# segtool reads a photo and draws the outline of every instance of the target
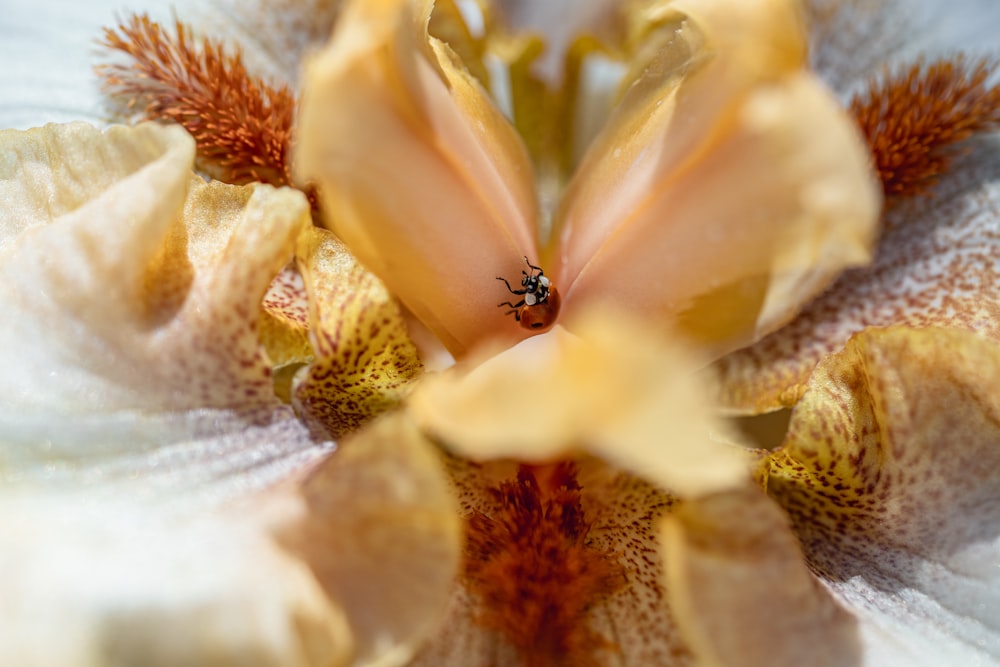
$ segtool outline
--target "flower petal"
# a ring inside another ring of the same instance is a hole
[[[331,667],[350,664],[351,634],[341,611],[332,606],[305,565],[284,554],[255,523],[232,514],[196,513],[172,518],[126,494],[101,502],[82,494],[38,493],[16,494],[5,491],[0,498],[0,563],[5,575],[0,581],[0,664],[27,667],[92,667],[129,664],[162,667],[177,665],[287,667]]]
[[[680,503],[664,518],[662,540],[667,581],[666,590],[683,637],[700,664],[753,666],[855,665],[860,653],[856,624],[809,572],[793,533],[780,509],[756,488],[747,488]]]
[[[694,377],[690,358],[639,327],[628,325],[624,318],[593,316],[578,325],[579,339],[560,328],[534,337],[486,361],[425,379],[409,398],[410,409],[421,426],[455,452],[476,461],[510,458],[530,463],[545,463],[587,452],[671,491],[687,495],[728,487],[746,475],[750,461],[741,449],[714,441],[708,434],[725,430],[721,422],[714,419]]]
[[[749,343],[786,322],[803,303],[817,293],[844,267],[868,262],[880,205],[879,188],[858,130],[833,98],[804,70],[805,44],[794,3],[780,0],[726,3],[715,0],[691,0],[660,9],[667,21],[674,9],[688,14],[674,16],[677,37],[666,45],[629,91],[619,109],[584,160],[558,214],[558,267],[552,280],[563,292],[566,316],[594,301],[613,302],[652,321],[677,323],[686,334],[718,353]]]
[[[64,122],[76,120],[99,122],[105,119],[104,102],[91,69],[94,41],[103,25],[112,24],[114,13],[122,7],[120,0],[89,0],[82,2],[67,3],[60,0],[6,0],[0,27],[0,61],[7,63],[0,71],[0,128],[26,128],[40,126],[48,122]],[[154,15],[168,15],[165,4],[161,2],[159,7],[152,7]]]
[[[365,266],[374,272],[397,297],[457,355],[479,340],[499,333],[509,339],[525,334],[514,323],[506,323],[495,305],[507,295],[495,276],[520,276],[524,255],[535,258],[535,202],[529,158],[508,121],[495,109],[478,83],[454,60],[447,46],[426,34],[431,1],[393,0],[379,3],[353,2],[345,7],[330,47],[308,63],[301,105],[297,171],[300,178],[317,182],[328,224]]]
[[[199,18],[195,24],[200,33],[216,38],[225,37],[239,49],[249,69],[257,76],[261,76],[270,81],[296,87],[303,61],[306,56],[319,50],[329,39],[341,9],[342,0],[212,0],[208,3],[192,2],[190,8]]]
[[[851,335],[867,327],[892,325],[957,327],[1000,340],[1000,234],[997,230],[997,210],[1000,205],[1000,154],[996,140],[986,139],[976,143],[972,152],[943,177],[933,197],[900,201],[887,212],[886,229],[873,266],[845,273],[828,292],[822,295],[793,322],[750,348],[733,353],[717,364],[722,378],[719,402],[734,411],[757,413],[795,404],[810,373],[822,356],[840,349]]]
[[[811,566],[860,620],[866,665],[986,664],[1000,659],[1000,470],[1000,345],[964,330],[891,328],[867,330],[851,339],[845,350],[824,360],[811,379],[810,387],[794,411],[785,445],[772,458],[768,490],[790,515]]]
[[[342,437],[396,404],[405,393],[407,383],[420,375],[423,369],[399,308],[380,282],[360,265],[331,233],[324,230],[310,229],[300,237],[298,255],[310,297],[310,334],[317,358],[296,382],[293,392],[294,403],[307,422],[334,438]]]
[[[953,56],[956,49],[987,54],[995,50],[996,36],[994,27],[1000,23],[1000,5],[990,0],[957,0],[945,4],[932,0],[883,0],[877,3],[866,0],[807,0],[804,5],[810,30],[810,65],[834,91],[845,102],[886,65],[902,62],[911,62],[917,58],[932,59],[943,56]]]
[[[282,528],[283,542],[293,548],[311,565],[320,584],[345,608],[355,639],[354,665],[403,665],[426,634],[435,629],[446,604],[457,568],[461,542],[458,508],[448,487],[437,450],[406,419],[395,414],[379,420],[342,444],[336,453],[302,484],[300,493],[307,512],[298,524]]]

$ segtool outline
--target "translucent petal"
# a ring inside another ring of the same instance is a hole
[[[456,453],[477,461],[506,458],[535,463],[549,462],[586,452],[678,494],[701,493],[728,486],[748,473],[748,459],[739,449],[713,441],[709,433],[723,431],[722,423],[715,421],[692,373],[692,359],[638,327],[625,324],[621,318],[593,317],[578,325],[579,339],[559,327],[521,343],[484,362],[428,378],[409,397],[409,407],[421,425]]]
[[[886,227],[873,266],[847,272],[825,293],[806,308],[796,320],[751,347],[729,355],[717,364],[723,381],[719,401],[734,411],[755,413],[792,405],[800,396],[811,371],[822,357],[840,349],[851,335],[867,327],[893,325],[958,327],[1000,340],[1000,178],[1000,144],[988,138],[977,143],[936,188],[933,197],[898,202],[887,212]]]
[[[283,542],[301,554],[312,567],[319,582],[346,610],[355,639],[354,665],[401,665],[407,662],[424,635],[436,629],[445,608],[458,565],[461,537],[458,508],[444,475],[438,450],[405,419],[395,414],[379,420],[343,443],[338,451],[303,483],[299,492],[307,512],[299,523],[282,527]]]
[[[297,254],[310,296],[310,334],[317,357],[297,380],[293,391],[294,403],[304,419],[335,438],[340,438],[396,404],[405,394],[409,382],[424,371],[414,345],[408,337],[405,321],[399,307],[380,282],[360,265],[331,232],[312,228],[301,236]]]
[[[802,556],[801,550],[780,509],[755,487],[718,494],[678,504],[663,520],[662,542],[667,582],[666,589],[681,635],[700,664],[773,667],[806,665],[829,666],[856,664],[860,654],[856,623],[810,573]]]
[[[514,340],[525,333],[512,321],[506,321],[495,305],[508,295],[495,276],[519,277],[525,255],[535,260],[535,202],[530,163],[517,135],[474,79],[453,58],[447,46],[426,34],[430,2],[394,0],[374,3],[354,2],[345,7],[331,45],[308,63],[300,116],[300,142],[296,158],[299,177],[318,183],[327,223],[366,267],[378,276],[394,294],[456,354],[492,334]]]
[[[676,323],[686,334],[718,353],[749,343],[787,321],[801,305],[823,288],[844,267],[868,262],[880,205],[878,185],[868,163],[867,151],[853,125],[836,102],[803,68],[805,46],[794,3],[778,0],[731,3],[695,0],[671,5],[662,11],[684,10],[689,18],[675,15],[677,39],[660,52],[626,96],[617,113],[587,155],[567,193],[560,213],[553,281],[563,293],[566,316],[592,302],[613,302],[654,322]]]
[[[866,665],[997,664],[1000,660],[1000,452],[1000,346],[995,342],[962,330],[893,328],[867,330],[851,339],[845,350],[822,361],[794,412],[784,447],[772,457],[768,491],[788,512],[811,566],[859,621]]]

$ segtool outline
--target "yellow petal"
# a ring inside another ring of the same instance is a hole
[[[310,319],[310,335],[317,358],[296,382],[293,392],[294,403],[306,420],[334,438],[345,435],[396,404],[405,393],[407,383],[421,374],[423,369],[414,345],[408,337],[405,322],[398,306],[379,281],[362,267],[329,231],[310,228],[299,239],[298,257],[309,293]]]
[[[303,365],[313,361],[314,353],[308,337],[309,324],[308,317],[308,296],[300,271],[293,265],[289,265],[275,277],[262,300],[259,327],[260,340],[273,366],[275,392],[286,402],[290,402],[290,386],[294,373]]]
[[[802,665],[828,666],[857,664],[860,652],[856,623],[809,572],[799,546],[781,510],[756,488],[747,488],[680,503],[665,517],[661,536],[667,583],[665,589],[683,638],[700,665],[738,665],[748,667],[796,667]]]
[[[873,266],[846,273],[795,320],[750,348],[729,355],[718,363],[722,381],[719,402],[734,411],[756,413],[793,405],[801,395],[810,374],[821,358],[842,348],[851,335],[870,326],[908,325],[913,327],[942,326],[974,331],[1000,341],[1000,235],[996,230],[1000,197],[1000,181],[995,177],[1000,163],[994,140],[985,140],[944,178],[931,197],[897,202],[886,214],[886,228]]]
[[[1000,346],[995,342],[961,330],[892,328],[867,330],[851,339],[845,350],[824,360],[811,378],[809,389],[794,410],[785,447],[772,456],[768,491],[788,512],[811,567],[860,621],[862,639],[870,664],[938,665],[988,663],[1000,659],[1000,628],[995,611],[1000,607],[1000,580],[997,571],[1000,535],[1000,390]]]
[[[299,492],[306,511],[297,524],[281,528],[283,542],[304,558],[327,593],[346,610],[355,641],[354,665],[405,665],[423,636],[435,628],[444,610],[459,561],[460,525],[456,503],[448,488],[436,449],[405,419],[391,414],[341,444],[336,452],[304,482]]]
[[[748,460],[740,449],[714,441],[708,434],[724,430],[722,424],[714,419],[694,377],[691,358],[645,331],[616,317],[591,317],[578,325],[579,339],[559,327],[521,343],[484,362],[425,379],[409,398],[410,409],[420,424],[457,454],[479,461],[506,458],[541,464],[587,452],[678,494],[700,493],[727,487],[747,474]]]
[[[784,323],[843,268],[868,261],[880,204],[878,185],[859,134],[839,105],[804,68],[805,47],[796,7],[788,0],[759,0],[729,3],[718,0],[691,0],[653,8],[676,21],[676,39],[658,52],[585,158],[559,212],[554,282],[563,292],[566,316],[595,301],[613,302],[652,321],[673,323],[716,354],[747,344]]]
[[[378,2],[353,1],[344,8],[332,44],[308,63],[299,119],[300,138],[296,160],[298,177],[318,183],[327,223],[366,267],[457,355],[479,340],[496,334],[511,339],[524,334],[514,322],[505,320],[495,305],[507,296],[495,276],[519,277],[525,255],[535,259],[535,201],[530,164],[526,152],[507,120],[494,108],[478,83],[465,71],[442,42],[428,36],[426,26],[431,8],[430,1],[386,0]]]

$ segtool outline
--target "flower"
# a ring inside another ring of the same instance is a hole
[[[221,554],[239,553],[241,544],[251,544],[251,554],[264,554],[291,585],[272,588],[287,596],[276,608],[306,609],[309,642],[276,644],[316,659],[368,659],[406,660],[421,635],[433,622],[418,622],[442,595],[440,580],[448,568],[434,566],[430,557],[417,560],[429,567],[428,585],[419,596],[408,593],[420,568],[405,570],[403,580],[384,587],[380,578],[396,571],[399,556],[429,552],[428,535],[445,535],[443,551],[447,553],[456,513],[440,490],[432,442],[446,448],[445,462],[461,502],[466,534],[465,560],[449,606],[449,618],[462,622],[445,627],[423,647],[416,664],[467,664],[488,655],[498,663],[549,664],[570,655],[579,665],[615,662],[668,664],[694,662],[742,664],[802,664],[807,661],[934,663],[956,659],[986,661],[997,656],[995,634],[987,626],[996,602],[989,569],[995,559],[995,464],[990,444],[996,441],[995,383],[999,373],[995,343],[977,334],[953,330],[899,328],[882,331],[866,329],[871,323],[893,323],[895,316],[876,322],[864,317],[829,337],[822,329],[823,349],[797,360],[796,380],[777,379],[772,395],[761,400],[760,379],[752,376],[748,393],[754,411],[773,407],[776,393],[779,405],[795,404],[785,442],[773,452],[746,452],[717,440],[736,440],[696,399],[698,381],[690,366],[642,327],[629,329],[628,318],[607,310],[596,324],[582,316],[587,301],[606,301],[599,296],[568,298],[564,322],[576,339],[560,324],[552,332],[518,344],[485,362],[469,349],[479,345],[497,311],[480,308],[483,299],[458,299],[475,312],[464,313],[441,306],[442,291],[466,289],[484,267],[452,262],[465,256],[449,248],[447,234],[419,217],[425,209],[413,208],[419,222],[412,235],[431,233],[429,245],[416,256],[403,256],[408,275],[419,276],[429,265],[445,274],[428,283],[409,284],[394,272],[399,258],[385,234],[375,232],[370,246],[354,237],[351,247],[360,255],[371,252],[369,259],[396,291],[412,290],[416,297],[402,300],[464,360],[459,370],[421,384],[407,402],[405,410],[379,420],[331,456],[321,471],[288,492],[255,497],[250,507],[268,518],[275,517],[281,549],[261,533],[259,522],[250,521],[245,533],[231,513],[201,512],[209,528],[220,531]],[[328,395],[325,379],[349,377],[356,366],[344,371],[344,350],[337,345],[355,334],[347,350],[364,349],[383,312],[392,313],[392,307],[370,309],[371,302],[387,304],[384,292],[365,271],[358,270],[328,236],[307,230],[294,243],[305,268],[301,275],[284,271],[264,299],[265,320],[275,336],[265,335],[268,351],[291,368],[309,362],[312,351],[320,357],[303,375],[302,385],[288,387],[288,397],[300,410],[312,434],[256,382],[257,394],[278,426],[293,433],[287,446],[310,456],[330,428],[352,429],[352,419],[337,427],[336,418],[351,414],[335,397],[351,396],[349,391]],[[445,76],[461,102],[450,106],[449,96],[422,98],[440,102],[446,116],[463,120],[462,113],[472,107],[484,125],[500,134],[480,137],[488,155],[470,164],[481,169],[471,185],[489,184],[502,194],[512,188],[514,204],[536,185],[518,175],[519,157],[500,164],[515,167],[502,178],[490,178],[491,159],[509,149],[500,116],[481,106],[475,83],[455,65],[446,47],[404,23],[380,22],[380,11],[408,10],[398,3],[357,4],[344,18],[344,26],[361,19],[376,28],[355,41],[342,39],[331,48],[340,58],[388,25],[399,28],[376,49],[377,54],[424,53],[414,61],[370,58],[361,63],[361,74],[389,72],[428,85],[429,92],[441,92],[439,73]],[[180,305],[170,297],[176,284],[150,281],[156,313],[169,321],[155,332],[168,331],[169,362],[188,357],[206,361],[204,375],[184,376],[202,388],[200,401],[209,400],[211,421],[253,458],[259,454],[255,416],[245,432],[247,406],[221,389],[245,386],[224,381],[227,354],[212,346],[202,355],[195,354],[210,337],[189,326],[189,313],[226,311],[229,301],[213,291],[211,299],[187,299]],[[700,306],[722,303],[736,307],[735,317],[719,321],[705,318],[706,309],[673,310],[663,319],[645,316],[660,325],[670,321],[714,355],[757,338],[782,323],[824,280],[796,285],[794,270],[775,293],[769,280],[765,300],[779,302],[772,310],[753,299],[748,307],[724,287]],[[702,79],[713,63],[725,62],[726,47],[744,55],[795,54],[797,49],[740,49],[743,40],[768,34],[766,27],[788,25],[763,19],[761,32],[749,31],[750,38],[731,34],[715,2],[676,4],[689,10],[691,23],[670,23],[680,15],[667,13],[668,34],[676,27],[681,52],[664,52],[682,62],[680,92]],[[404,182],[382,184],[386,197],[376,198],[365,193],[365,186],[377,191],[370,171],[335,171],[344,181],[324,184],[331,225],[352,217],[352,205],[374,213],[373,220],[400,205],[391,198],[441,193],[439,186],[420,193]],[[979,163],[980,152],[943,177],[938,192],[946,192],[946,204],[991,193],[982,176],[991,162]],[[852,65],[872,53],[853,48],[858,60],[835,57],[837,42],[822,39],[822,35],[851,36],[836,25],[844,15],[819,2],[811,5],[819,38],[812,56],[818,61]],[[405,95],[375,95],[382,103],[366,107],[363,94],[326,119],[336,129],[351,129],[352,104],[372,112],[361,117],[384,120],[397,110],[422,109]],[[354,137],[321,129],[309,135],[321,177],[328,156],[343,155],[351,140],[371,143],[368,135]],[[953,322],[990,335],[992,313],[969,307],[982,294],[990,305],[993,293],[973,286]],[[606,269],[596,282],[619,302],[647,296],[645,283],[620,275]],[[578,241],[556,233],[551,252],[558,265],[550,274],[569,296],[584,273],[564,268],[559,250],[567,250]],[[586,177],[568,189],[567,202],[555,218],[572,221],[575,200],[586,216],[617,201],[586,200]],[[468,148],[461,135],[470,126],[430,124],[427,134],[418,136],[437,150],[441,145]],[[970,256],[990,267],[988,252],[975,246],[991,243],[989,233],[982,234],[983,216],[964,216],[959,219],[973,231]],[[248,292],[238,350],[250,350],[259,367],[255,343],[244,340],[266,280]],[[613,169],[603,169],[609,149],[598,139],[591,158],[583,158],[580,174],[593,170],[596,185]],[[495,244],[488,238],[474,249],[485,254],[503,252],[519,263],[518,252],[535,257],[531,234],[527,246]],[[733,395],[741,364],[740,353],[722,358],[722,396]],[[164,270],[176,239],[171,235],[161,254],[156,254],[143,275],[175,275]],[[400,518],[399,511],[411,510],[415,487],[430,495],[418,522]],[[839,322],[845,310],[807,310],[798,322]],[[134,631],[135,643],[112,643],[114,651],[140,651],[156,641],[156,636]],[[197,530],[183,531],[172,520],[160,534],[169,547],[192,543],[182,538],[175,545],[169,537],[205,534]],[[817,178],[847,185],[853,170],[820,169]],[[234,645],[263,656],[271,654],[236,630]],[[382,395],[363,394],[377,406],[397,400],[396,387],[391,381]],[[603,230],[601,223],[563,224],[576,237]],[[793,346],[807,326],[795,324],[779,330],[759,346],[790,333]],[[130,356],[130,346],[124,345],[124,358],[133,361],[132,368],[158,368],[148,355]],[[344,275],[362,294],[338,292],[331,274]],[[30,540],[20,563],[28,562],[51,541]],[[168,381],[173,409],[184,412],[193,408]],[[798,77],[800,61],[793,57],[794,90],[810,89],[812,79]],[[720,49],[707,64],[691,57],[707,43]],[[389,155],[356,153],[360,158],[379,160],[390,174],[397,165]],[[877,276],[888,239],[914,238],[889,228],[873,272]],[[528,142],[535,165],[545,165],[547,147]],[[851,69],[820,69],[832,81],[851,80]],[[969,263],[957,262],[932,277],[963,275]],[[746,482],[751,467],[776,504]],[[773,79],[749,77],[744,81],[750,91],[776,84]],[[353,547],[329,551],[315,547],[339,541],[349,534]],[[23,395],[45,397],[47,391],[26,392],[14,384],[20,406],[33,406]],[[890,216],[906,222],[906,205],[890,200]],[[18,462],[17,470],[38,473],[31,448],[26,461]],[[777,29],[775,43],[788,47],[795,33]],[[362,375],[370,381],[379,358],[359,365]],[[374,87],[376,93],[413,92],[411,86]],[[522,585],[512,574],[541,575],[534,586]],[[253,475],[231,478],[230,483],[258,488]],[[924,248],[930,223],[918,227],[916,246]],[[222,590],[260,592],[240,580]],[[311,285],[308,319],[298,294]],[[852,161],[839,152],[836,160],[809,164],[844,166]],[[556,549],[556,558],[546,558],[525,545]],[[892,80],[873,86],[874,99],[892,88]],[[860,2],[840,8],[841,12],[869,12]],[[41,525],[61,525],[45,511],[39,511]],[[392,344],[370,347],[388,351],[388,359],[400,358]],[[841,267],[819,262],[824,279]],[[789,17],[781,3],[773,3],[777,13],[759,17]],[[19,234],[17,244],[32,246],[34,234]],[[67,397],[58,384],[51,399],[56,405]],[[558,601],[554,608],[539,616],[537,604]],[[754,282],[734,277],[737,292],[743,291]],[[18,360],[28,371],[42,354]],[[268,277],[280,268],[270,255],[271,267],[258,273]],[[55,347],[63,354],[77,348],[60,340]],[[524,613],[520,617],[504,616],[505,604]],[[952,437],[962,442],[946,451],[939,445]],[[236,413],[238,426],[227,431],[229,411]],[[25,384],[39,374],[26,371],[16,377]],[[105,216],[106,198],[89,210]],[[862,331],[838,353],[851,329]],[[196,623],[195,615],[176,614],[177,621]],[[503,343],[511,345],[521,333],[514,328]],[[87,526],[93,526],[108,509],[103,505]],[[638,88],[656,98],[663,87]],[[143,468],[139,473],[145,483],[157,479]],[[59,319],[49,329],[58,335],[65,327]],[[531,622],[541,617],[552,620],[551,628]],[[882,156],[899,155],[891,141]],[[312,341],[304,350],[300,347],[307,328]],[[913,76],[922,82],[931,78],[918,68]],[[101,361],[97,378],[107,375],[108,363]],[[518,68],[511,66],[511,82],[527,85],[516,77]],[[30,324],[46,321],[34,314],[24,320]],[[226,600],[225,594],[209,591],[212,600]],[[309,89],[323,95],[333,88],[322,86]],[[11,280],[11,286],[46,284]],[[462,204],[467,193],[457,191],[455,202]],[[129,258],[110,247],[109,257]],[[787,72],[779,69],[777,80],[785,84]],[[347,140],[343,145],[326,143],[333,137]],[[845,293],[842,280],[830,294]],[[738,9],[752,14],[755,5],[747,4]],[[848,251],[836,261],[854,261]],[[147,522],[151,515],[144,508],[138,514]],[[614,269],[630,265],[623,261],[610,263]],[[483,232],[472,216],[472,232]],[[144,590],[139,600],[157,599]],[[229,554],[225,564],[243,561]],[[476,197],[466,208],[475,214]],[[274,224],[283,217],[263,215]],[[788,192],[776,186],[778,200]],[[621,251],[626,260],[637,250]],[[926,309],[916,308],[908,313],[926,314]],[[764,262],[771,269],[789,266]],[[154,405],[163,398],[151,391]],[[199,263],[199,274],[212,274]],[[640,101],[631,111],[647,109]],[[414,485],[393,482],[398,476]],[[342,35],[360,37],[344,28]],[[422,18],[425,6],[413,11]],[[205,208],[192,203],[195,214]],[[531,49],[523,44],[520,58]],[[88,355],[86,369],[96,362]],[[108,215],[109,225],[121,220]],[[460,38],[452,46],[461,52]],[[13,299],[20,306],[31,300]],[[164,660],[177,659],[164,651]],[[418,172],[422,179],[434,171]],[[292,202],[288,193],[276,195]],[[80,497],[69,493],[69,503]],[[264,603],[250,609],[268,609]],[[943,208],[922,206],[933,212]]]

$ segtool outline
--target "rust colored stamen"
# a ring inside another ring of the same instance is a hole
[[[927,194],[942,174],[949,169],[958,152],[955,145],[979,133],[1000,129],[1000,85],[988,85],[998,63],[991,59],[970,59],[958,56],[927,64],[920,62],[894,72],[887,71],[882,77],[871,81],[866,91],[855,96],[851,104],[851,111],[866,137],[886,194],[890,196],[909,196]]]
[[[587,616],[591,608],[625,584],[624,572],[616,554],[603,551],[589,544],[590,527],[581,504],[581,491],[573,463],[563,463],[542,469],[521,465],[516,478],[489,490],[502,509],[493,517],[475,511],[468,520],[464,575],[470,591],[479,598],[482,610],[476,619],[479,624],[502,634],[520,653],[526,667],[548,667],[556,665],[597,665],[594,654],[599,648],[614,649],[613,644],[590,628]]]
[[[115,29],[105,28],[101,45],[129,56],[129,64],[103,64],[96,68],[106,92],[122,101],[132,110],[140,110],[146,119],[177,122],[195,137],[200,169],[217,179],[234,184],[262,182],[278,186],[291,183],[288,158],[295,104],[294,94],[287,86],[274,88],[248,73],[239,53],[227,53],[221,43],[207,39],[194,41],[189,28],[178,20],[172,35],[146,15],[133,15]]]

